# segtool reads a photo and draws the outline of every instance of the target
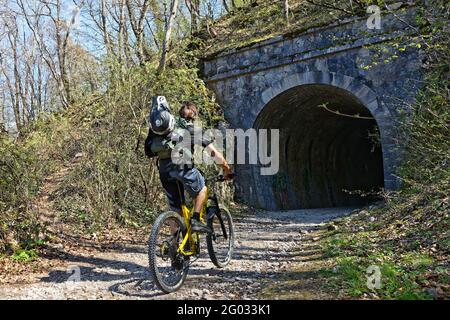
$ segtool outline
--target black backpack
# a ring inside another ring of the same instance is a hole
[[[152,151],[151,147],[154,137],[156,136],[150,128],[147,137],[145,141],[144,146],[145,155],[150,158],[156,157],[157,155],[156,153]]]

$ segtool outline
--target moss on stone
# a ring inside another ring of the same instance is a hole
[[[291,0],[291,17],[289,26],[284,19],[282,8],[280,3],[272,0],[260,0],[257,7],[248,7],[242,8],[215,21],[212,26],[217,34],[217,36],[206,40],[206,48],[204,55],[208,57],[213,56],[225,51],[244,48],[278,35],[294,36],[311,28],[323,26],[350,16],[341,11],[332,9],[326,9],[312,4],[304,0]],[[344,8],[348,5],[348,1],[339,1],[337,5]]]

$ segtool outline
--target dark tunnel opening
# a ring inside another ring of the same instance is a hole
[[[384,185],[382,154],[377,123],[367,108],[352,94],[342,89],[327,85],[305,85],[290,89],[271,100],[260,113],[255,123],[255,128],[280,129],[280,168],[278,174],[271,177],[272,193],[279,209],[290,209],[347,206],[354,206],[369,203],[377,198],[372,191],[379,191]],[[326,105],[327,110],[320,106]],[[353,116],[358,114],[360,118]]]

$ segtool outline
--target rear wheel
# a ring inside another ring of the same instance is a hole
[[[160,215],[156,220],[151,231],[148,246],[148,254],[150,271],[156,284],[163,292],[168,293],[176,291],[181,287],[187,275],[189,266],[185,256],[176,252],[183,239],[186,228],[182,218],[178,213],[169,211]]]
[[[220,206],[218,211],[212,218],[207,220],[208,226],[214,231],[206,237],[208,252],[211,260],[218,268],[222,268],[229,264],[231,260],[234,247],[234,227],[231,215],[228,209],[224,206]]]

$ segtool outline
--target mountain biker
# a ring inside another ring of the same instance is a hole
[[[180,165],[173,157],[173,148],[158,148],[154,146],[159,139],[169,139],[176,143],[182,143],[186,145],[186,148],[182,148],[183,152],[192,160],[192,156],[194,152],[194,145],[199,145],[206,149],[214,158],[216,162],[221,165],[224,171],[224,178],[231,179],[233,175],[229,165],[222,154],[214,146],[211,141],[203,136],[202,129],[193,125],[192,121],[197,114],[197,110],[194,104],[190,102],[184,103],[179,112],[180,118],[176,119],[171,113],[167,103],[164,97],[159,96],[154,100],[154,104],[163,106],[162,111],[150,117],[150,130],[145,145],[147,156],[153,149],[158,157],[158,164],[161,183],[165,191],[171,209],[181,214],[181,206],[184,201],[184,190],[186,190],[194,200],[194,213],[191,221],[192,227],[192,231],[206,233],[211,232],[210,228],[205,224],[200,221],[200,213],[207,196],[207,189],[204,178],[198,169],[194,166],[193,161],[188,162]],[[179,136],[180,129],[188,134]],[[182,139],[187,137],[191,139]]]

